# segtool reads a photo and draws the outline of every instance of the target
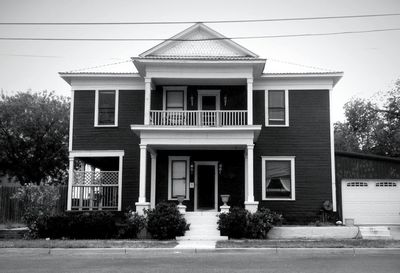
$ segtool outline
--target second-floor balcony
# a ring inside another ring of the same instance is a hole
[[[154,110],[150,110],[150,125],[157,126],[183,126],[206,127],[238,126],[248,125],[247,110],[200,110],[176,111]]]

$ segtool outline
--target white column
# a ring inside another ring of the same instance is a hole
[[[253,125],[253,78],[247,78],[247,124],[249,125]]]
[[[252,145],[247,145],[247,194],[245,198],[246,199],[245,203],[245,207],[248,211],[252,212],[256,212],[258,208],[258,202],[254,201],[254,168],[253,164],[254,156],[254,144],[250,144]]]
[[[152,152],[151,155],[151,185],[150,206],[151,208],[155,208],[156,198],[156,170],[157,154],[154,152]]]
[[[146,76],[145,81],[145,96],[144,115],[144,123],[145,125],[149,125],[150,123],[150,117],[151,99],[151,78],[147,78]]]
[[[248,158],[247,152],[247,148],[244,152],[244,169],[245,185],[245,198],[247,198],[248,194],[248,167],[247,156]]]
[[[123,156],[119,156],[119,164],[118,181],[118,211],[121,211],[122,209],[122,181],[123,163]]]
[[[67,210],[70,211],[72,207],[72,186],[74,178],[74,157],[69,156],[69,171],[68,184],[67,201]]]
[[[140,144],[140,165],[139,186],[139,196],[138,201],[139,202],[135,203],[136,207],[136,211],[140,214],[144,214],[144,209],[148,209],[150,207],[150,203],[146,202],[146,173],[147,153],[147,145]]]

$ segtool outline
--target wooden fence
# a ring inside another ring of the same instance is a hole
[[[10,222],[17,223],[22,222],[22,206],[21,202],[11,198],[17,191],[19,187],[10,187],[0,186],[0,223],[5,223]],[[58,186],[60,197],[57,203],[56,210],[58,212],[64,212],[67,207],[67,194],[68,186]]]

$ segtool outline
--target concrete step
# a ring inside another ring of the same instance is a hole
[[[228,237],[226,236],[205,236],[199,235],[187,237],[185,234],[185,236],[177,237],[176,238],[177,241],[215,241],[228,240]]]
[[[363,227],[359,227],[359,230],[362,238],[365,239],[392,239],[391,233],[389,228],[385,226],[361,226]]]
[[[185,236],[176,238],[181,241],[213,241],[224,240],[228,238],[220,236],[220,232],[217,228],[218,212],[212,211],[198,211],[196,212],[186,212],[185,217],[188,224],[190,224],[190,230],[185,233]]]

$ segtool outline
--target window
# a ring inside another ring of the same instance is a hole
[[[283,157],[278,156],[274,157],[262,157],[262,180],[263,200],[295,200],[295,164],[294,157]]]
[[[368,183],[364,182],[348,182],[347,185],[347,187],[368,187]]]
[[[176,199],[180,195],[185,196],[185,199],[189,199],[189,186],[188,188],[189,180],[189,157],[174,157],[170,156],[169,159],[169,172],[168,176],[169,184],[169,199]]]
[[[96,90],[95,105],[95,126],[101,127],[114,126],[118,126],[118,97],[119,93],[118,90]]]
[[[398,185],[394,182],[377,182],[376,185],[376,187],[395,187]]]
[[[167,86],[169,87],[164,87],[164,109],[168,111],[181,111],[186,110],[186,87],[179,87]]]
[[[266,126],[289,126],[288,117],[289,119],[288,106],[288,90],[267,90],[265,98],[266,112],[265,110],[266,116]]]

